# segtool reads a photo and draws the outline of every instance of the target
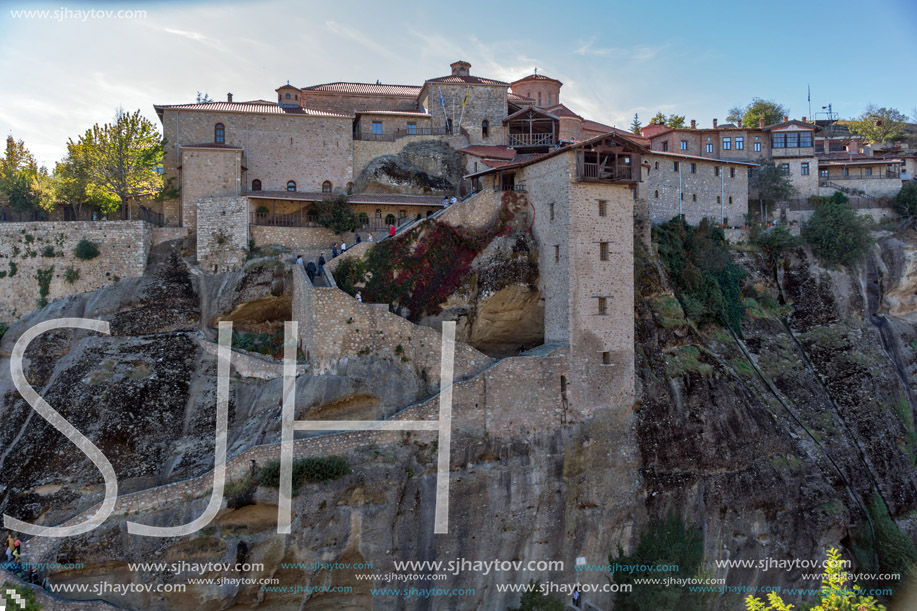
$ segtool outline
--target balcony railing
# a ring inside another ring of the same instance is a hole
[[[596,180],[633,180],[633,168],[629,166],[619,166],[613,167],[601,166],[596,163],[583,163],[581,172],[578,177],[579,179]]]
[[[552,132],[551,134],[508,134],[507,139],[507,145],[513,147],[538,146],[552,146],[556,143]]]
[[[363,141],[385,141],[392,142],[400,138],[411,136],[435,136],[450,135],[447,127],[418,127],[412,130],[406,130],[398,129],[393,132],[375,133],[353,132],[353,139]]]
[[[885,171],[884,173],[880,172],[869,175],[862,174],[835,175],[831,175],[827,177],[821,176],[819,178],[819,186],[827,186],[828,181],[860,180],[879,179],[887,179],[900,180],[902,176],[898,173]]]
[[[518,184],[504,185],[494,185],[493,190],[496,192],[514,191],[519,192],[526,192],[526,186],[522,183],[516,183]]]
[[[165,226],[164,215],[143,206],[129,210],[121,208],[113,212],[104,213],[97,209],[86,207],[77,211],[69,207],[64,207],[54,211],[53,215],[43,210],[18,211],[8,208],[0,208],[0,222],[34,222],[57,221],[71,222],[85,221],[128,220],[145,221],[156,226]]]

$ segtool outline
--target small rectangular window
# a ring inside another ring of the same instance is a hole
[[[732,204],[733,202],[733,197],[731,196],[729,196],[728,201],[729,204]]]
[[[695,193],[693,194],[692,195],[692,201],[696,202],[697,200],[697,194]]]
[[[773,148],[786,148],[786,134],[782,133],[774,133],[772,136],[772,144]]]
[[[560,256],[560,246],[555,244],[554,249],[554,260],[555,262],[559,262]]]
[[[706,145],[706,152],[709,153],[713,153],[713,144],[709,143],[707,144]]]
[[[383,125],[381,121],[372,121],[372,133],[375,134],[383,134],[382,129]]]
[[[736,168],[732,167],[730,169],[730,177],[733,178],[735,177],[735,169]]]
[[[802,163],[801,166],[801,175],[808,176],[809,174],[809,163]]]
[[[605,217],[607,214],[607,200],[598,200],[598,215],[601,217]]]
[[[611,353],[607,351],[601,353],[602,364],[605,365],[610,365],[611,363]]]
[[[719,204],[721,203],[721,196],[717,195],[719,196],[716,196],[716,203]]]
[[[673,162],[673,171],[677,172],[678,170],[679,172],[679,162],[675,161],[677,162]]]
[[[802,148],[813,147],[812,136],[812,132],[805,131],[807,132],[800,132],[799,137],[799,147]]]
[[[410,122],[408,123],[407,124],[407,133],[412,135],[417,133],[417,127],[416,123]]]
[[[406,211],[404,210],[399,210],[399,218],[405,218],[406,216]]]
[[[555,217],[555,204],[550,202],[549,207],[549,219],[554,221]]]
[[[603,297],[598,297],[598,315],[607,315],[607,298]]]
[[[790,173],[790,169],[789,164],[781,164],[780,166],[780,170],[782,175],[789,175]]]
[[[681,140],[680,143],[680,149],[685,151],[688,150],[688,142],[685,140]]]
[[[736,137],[735,142],[735,146],[736,150],[744,150],[744,137]]]
[[[691,163],[690,166],[690,173],[692,174],[696,173],[696,165],[695,163]]]
[[[609,242],[599,242],[600,250],[600,261],[608,261],[609,257]]]
[[[719,175],[720,177],[720,168],[719,166],[715,166],[714,169],[714,175],[718,177]]]
[[[657,161],[655,162],[654,163],[654,169],[658,170],[659,168],[659,162]]]
[[[668,142],[663,142],[662,145],[662,150],[663,152],[667,152],[668,150]]]
[[[761,142],[754,142],[754,147],[753,147],[755,152],[760,152],[761,150]]]
[[[829,170],[827,169],[820,169],[819,172],[820,176],[823,177],[827,178],[829,175]]]
[[[871,176],[872,174],[872,168],[865,168],[864,171],[866,176]]]
[[[724,137],[722,140],[722,146],[723,150],[730,150],[731,148],[731,138],[729,137]]]
[[[786,148],[799,148],[799,132],[788,132],[786,135]]]

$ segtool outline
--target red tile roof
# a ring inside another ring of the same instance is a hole
[[[662,124],[651,124],[641,129],[641,135],[645,138],[649,138],[672,130],[673,128],[668,127]]]
[[[583,120],[583,130],[599,133],[611,133],[619,135],[648,148],[651,144],[650,139],[641,136],[628,131],[617,128],[593,121],[589,120]]]
[[[302,88],[302,91],[331,92],[340,93],[374,95],[408,97],[415,97],[420,93],[421,87],[409,85],[398,85],[375,83],[334,82],[310,86]]]
[[[558,117],[571,117],[578,118],[582,119],[582,117],[576,113],[571,110],[563,104],[557,104],[552,106],[545,108],[545,110]]]
[[[820,128],[817,125],[809,123],[804,123],[801,121],[793,119],[788,121],[775,124],[768,125],[763,128],[766,131],[770,131],[776,129],[781,129],[793,125],[805,128],[814,130],[818,130]]]
[[[513,101],[530,102],[534,102],[534,100],[525,96],[520,95],[512,92],[508,92],[507,99]]]
[[[557,83],[562,86],[562,84],[559,80],[544,76],[536,73],[522,78],[517,80],[512,83],[513,84],[531,81],[549,81]]]
[[[513,163],[511,160],[503,160],[485,159],[481,162],[485,165],[492,168],[497,168],[509,165]]]
[[[431,114],[421,111],[381,110],[363,110],[361,111],[355,111],[355,115],[379,115],[402,116],[406,116],[426,118],[430,118]]]
[[[473,145],[458,150],[461,152],[472,155],[477,157],[494,159],[511,160],[516,154],[515,150],[504,146],[495,146]]]
[[[256,103],[238,102],[215,102],[199,104],[194,103],[171,105],[153,105],[161,118],[163,110],[189,110],[200,111],[253,113],[262,114],[279,114],[339,118],[352,118],[352,115],[341,114],[298,107]]]
[[[471,76],[448,75],[431,79],[427,79],[425,83],[456,83],[473,84],[509,86],[509,83],[481,77]]]

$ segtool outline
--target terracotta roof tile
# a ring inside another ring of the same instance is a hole
[[[495,146],[473,145],[458,150],[461,152],[478,157],[485,158],[508,160],[513,159],[516,154],[515,150],[504,146]]]
[[[507,97],[508,100],[513,101],[530,102],[534,102],[534,100],[525,96],[517,94],[512,92],[508,92]]]
[[[449,75],[426,80],[425,83],[457,83],[472,84],[495,85],[509,86],[509,83],[481,77],[470,76]]]
[[[304,87],[301,91],[313,91],[358,94],[409,97],[415,97],[420,93],[421,87],[410,85],[397,85],[376,83],[334,82]]]
[[[555,82],[561,85],[563,84],[560,81],[540,74],[532,74],[512,82],[513,86],[518,83],[533,81],[550,81]]]
[[[353,116],[292,106],[282,106],[275,104],[269,104],[238,102],[215,102],[201,104],[153,105],[159,115],[166,109],[224,112],[231,112],[267,114],[281,114],[307,116],[341,118],[348,118]]]
[[[545,108],[545,110],[558,117],[571,117],[578,118],[582,119],[582,117],[562,104],[556,104],[556,105]]]
[[[381,110],[362,110],[354,112],[357,115],[378,115],[401,116],[407,116],[424,118],[430,118],[431,114],[421,111]]]

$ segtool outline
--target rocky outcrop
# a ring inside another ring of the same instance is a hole
[[[444,142],[434,141],[423,141],[407,144],[398,154],[381,156],[372,160],[360,173],[354,182],[355,191],[359,193],[393,193],[419,195],[443,194],[455,192],[463,174],[462,155]]]

